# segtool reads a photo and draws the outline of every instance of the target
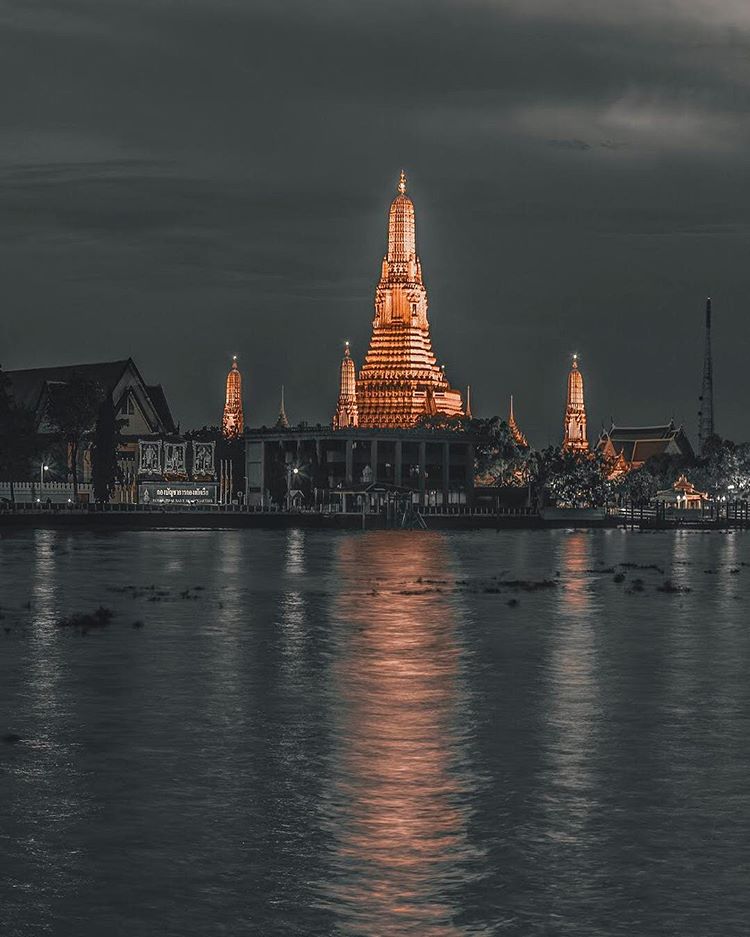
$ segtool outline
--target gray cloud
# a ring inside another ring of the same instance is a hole
[[[360,358],[368,339],[389,200],[401,165],[409,170],[437,353],[457,386],[471,382],[477,410],[502,410],[511,391],[525,431],[539,444],[559,437],[568,352],[581,353],[592,418],[653,421],[674,415],[693,428],[700,371],[702,302],[711,292],[716,310],[717,412],[721,431],[747,437],[742,369],[750,332],[747,322],[748,134],[750,11],[738,0],[683,0],[661,3],[572,0],[450,0],[376,3],[220,0],[63,0],[32,2],[0,3],[0,80],[5,88],[0,125],[0,260],[4,291],[0,360],[8,367],[134,354],[149,380],[162,380],[184,425],[217,420],[228,355],[241,354],[252,421],[273,420],[282,381],[293,417],[328,419],[334,401],[340,342],[348,337]]]

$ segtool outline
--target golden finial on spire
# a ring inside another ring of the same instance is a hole
[[[400,194],[405,194],[406,190],[407,182],[405,171],[402,169],[400,173],[400,178],[398,186],[398,190]]]

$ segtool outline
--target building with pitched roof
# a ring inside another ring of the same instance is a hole
[[[642,427],[625,427],[612,424],[609,430],[603,431],[596,446],[605,457],[616,463],[620,471],[627,471],[641,466],[652,457],[664,455],[681,456],[690,459],[694,457],[692,446],[682,427],[677,427],[672,420],[667,424]]]
[[[124,475],[135,478],[135,462],[139,438],[174,436],[179,432],[174,420],[162,385],[147,385],[132,358],[115,361],[4,371],[4,376],[9,380],[9,390],[15,402],[33,412],[39,436],[53,447],[56,441],[56,431],[48,419],[50,396],[55,387],[67,383],[75,374],[95,383],[112,402],[116,416],[121,424],[121,443],[118,454],[118,462]],[[79,457],[79,479],[85,484],[91,477],[91,446],[81,446]],[[59,460],[58,473],[63,477],[66,473],[65,458]]]
[[[47,419],[50,390],[56,385],[67,383],[75,373],[97,384],[111,398],[118,419],[123,420],[122,436],[158,433],[175,434],[177,430],[162,385],[147,385],[132,358],[116,361],[4,371],[10,383],[10,390],[16,403],[34,412],[39,432],[43,434],[54,432]]]

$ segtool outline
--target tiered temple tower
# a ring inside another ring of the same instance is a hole
[[[515,419],[513,397],[511,394],[508,422],[508,428],[514,440],[519,447],[524,448],[529,448],[527,439],[519,427]]]
[[[285,389],[283,384],[281,387],[281,395],[279,415],[275,424],[275,428],[282,429],[289,429],[290,425],[285,408]]]
[[[588,451],[589,445],[587,438],[587,425],[584,396],[583,378],[578,366],[577,355],[574,354],[568,380],[567,401],[564,426],[564,438],[562,447],[564,451],[583,452]]]
[[[244,431],[244,421],[242,397],[242,379],[237,363],[237,356],[233,356],[231,368],[227,376],[225,404],[223,415],[222,427],[223,435],[227,438],[238,438]]]
[[[702,384],[701,394],[699,398],[698,425],[698,450],[701,454],[707,441],[714,433],[713,375],[711,337],[711,319],[712,313],[710,296],[706,301],[705,320],[705,339]]]
[[[375,296],[375,312],[371,342],[356,385],[359,426],[366,428],[412,427],[423,414],[464,415],[460,392],[451,388],[432,351],[427,313],[428,299],[415,242],[415,215],[413,202],[406,193],[406,177],[402,170],[397,194],[390,207],[387,250]]]
[[[358,423],[358,413],[356,393],[356,380],[354,363],[350,354],[349,341],[345,345],[345,349],[340,368],[340,390],[336,412],[333,418],[334,429],[343,429],[349,427],[356,427]]]

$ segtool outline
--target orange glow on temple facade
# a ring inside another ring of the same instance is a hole
[[[350,354],[349,341],[345,345],[345,349],[341,364],[340,375],[340,389],[336,413],[334,414],[333,423],[334,429],[341,429],[358,426],[358,412],[356,392],[356,385],[355,366]]]
[[[356,382],[358,425],[364,428],[410,428],[424,415],[462,416],[464,411],[460,392],[451,388],[433,353],[429,331],[427,291],[423,283],[421,263],[416,251],[414,204],[406,192],[406,177],[402,170],[397,193],[389,209],[388,246],[375,296],[375,312],[370,346]]]
[[[242,379],[237,363],[237,357],[233,356],[231,368],[227,376],[226,385],[226,393],[222,424],[222,433],[227,438],[237,438],[244,432],[244,419],[242,397]]]
[[[587,438],[587,423],[584,399],[584,393],[583,378],[578,366],[577,355],[574,353],[571,368],[568,376],[567,397],[564,426],[564,437],[562,447],[564,451],[585,452],[589,450],[589,444]]]

